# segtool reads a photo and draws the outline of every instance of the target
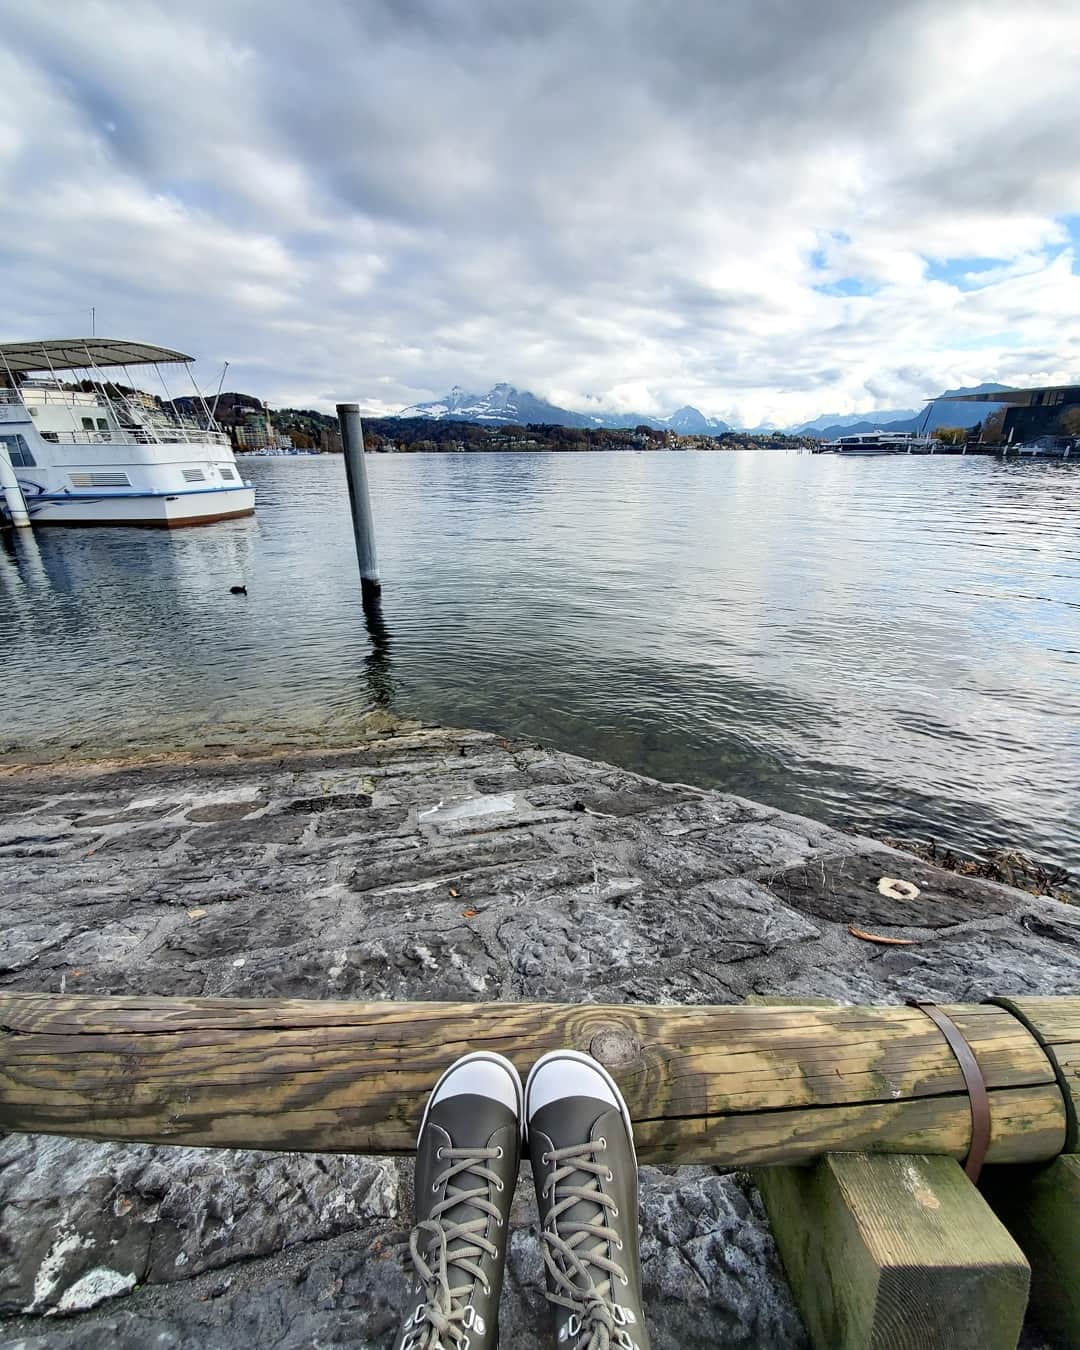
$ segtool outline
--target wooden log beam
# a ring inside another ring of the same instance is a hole
[[[802,1162],[842,1149],[965,1156],[971,1117],[961,1074],[950,1049],[926,1014],[911,1008],[658,1007],[606,1005],[382,1003],[75,997],[8,992],[0,995],[0,1129],[205,1146],[351,1152],[409,1152],[426,1095],[443,1067],[464,1051],[486,1047],[509,1056],[523,1073],[546,1049],[568,1046],[591,1051],[611,1069],[628,1099],[643,1160],[736,1163]],[[989,1086],[992,1121],[989,1161],[1034,1162],[1056,1157],[1064,1143],[1065,1115],[1053,1068],[1029,1031],[1003,1008],[956,1004],[946,1009],[971,1043]]]
[[[1030,1271],[1022,1252],[955,1161],[944,1157],[894,1157],[832,1154],[810,1168],[764,1168],[756,1173],[784,1266],[815,1350],[1016,1350],[1027,1300]]]
[[[1036,1321],[1064,1347],[1080,1350],[1080,1155],[1066,1154],[1049,1164],[1033,1168],[988,1168],[980,1184],[988,1201],[1019,1244],[1032,1266],[1031,1302]]]

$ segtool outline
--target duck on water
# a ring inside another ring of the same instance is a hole
[[[15,524],[112,525],[172,527],[201,524],[251,514],[255,508],[254,487],[242,479],[229,442],[200,393],[201,417],[179,416],[174,405],[135,388],[128,368],[153,366],[169,399],[160,365],[191,364],[194,358],[158,345],[93,337],[0,344],[0,506]]]

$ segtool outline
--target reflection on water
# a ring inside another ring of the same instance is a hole
[[[381,607],[363,609],[340,460],[266,460],[249,464],[260,493],[256,518],[172,533],[114,530],[7,532],[0,547],[0,625],[9,698],[0,749],[41,756],[80,746],[243,744],[347,738],[359,714],[374,707],[535,738],[661,776],[724,787],[834,821],[976,845],[1011,843],[1076,867],[1080,861],[1075,804],[1080,790],[1080,557],[1075,521],[1078,466],[954,458],[843,461],[832,457],[742,454],[379,456],[369,462],[384,586]]]
[[[390,633],[383,617],[381,595],[361,594],[361,601],[366,629],[370,639],[371,651],[364,659],[365,678],[372,707],[386,709],[393,708],[394,686],[391,674],[391,642]]]

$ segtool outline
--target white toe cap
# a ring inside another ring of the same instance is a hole
[[[530,1076],[526,1108],[529,1118],[549,1103],[566,1098],[584,1096],[608,1102],[613,1106],[622,1106],[603,1074],[588,1061],[558,1055],[539,1063]]]
[[[431,1105],[456,1095],[472,1094],[498,1100],[517,1115],[518,1109],[518,1091],[512,1071],[495,1058],[478,1057],[466,1059],[452,1067],[437,1086],[431,1098]]]

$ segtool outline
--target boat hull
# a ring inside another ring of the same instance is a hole
[[[112,495],[99,494],[83,497],[72,494],[26,494],[33,525],[142,527],[170,529],[209,524],[254,514],[255,508],[255,492],[253,487],[240,486],[192,493]]]

